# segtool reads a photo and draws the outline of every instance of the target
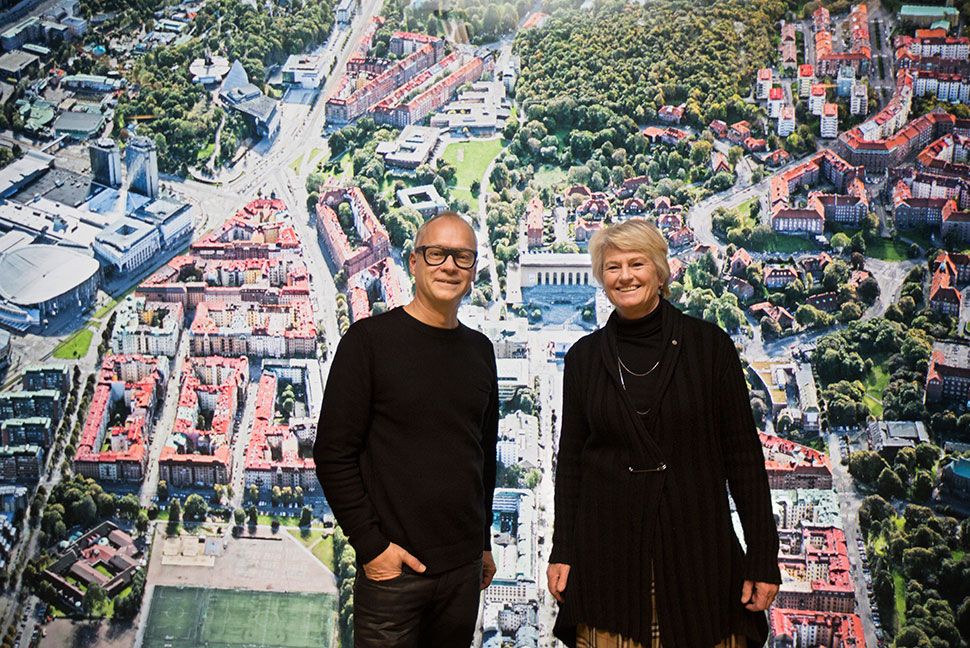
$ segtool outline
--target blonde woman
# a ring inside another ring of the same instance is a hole
[[[761,448],[750,409],[748,393],[739,358],[731,339],[715,325],[684,315],[663,299],[669,295],[668,247],[657,227],[644,221],[632,220],[596,232],[589,244],[593,272],[615,309],[605,327],[580,339],[566,355],[561,434],[556,477],[554,539],[547,575],[549,591],[561,604],[554,633],[569,646],[604,648],[719,648],[764,645],[768,632],[765,612],[777,594],[780,573],[777,561],[778,539]],[[747,550],[743,550],[733,530],[728,499],[729,488],[741,518]]]

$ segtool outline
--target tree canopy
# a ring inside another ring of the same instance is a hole
[[[692,2],[685,0],[660,0],[643,5],[608,2],[598,4],[592,19],[587,11],[566,11],[552,16],[543,28],[520,31],[516,37],[517,49],[522,58],[522,72],[515,91],[522,102],[546,102],[564,96],[591,107],[600,105],[641,122],[652,121],[663,105],[685,103],[685,116],[691,125],[701,125],[714,118],[734,120],[749,117],[753,107],[742,102],[758,69],[769,63],[775,55],[769,39],[786,6],[777,0],[727,0]]]

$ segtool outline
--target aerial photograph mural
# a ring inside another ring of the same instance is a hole
[[[0,648],[113,648],[592,647],[966,648],[970,637],[970,1],[694,0],[0,0]]]

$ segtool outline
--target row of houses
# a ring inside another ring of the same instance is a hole
[[[901,70],[897,75],[896,93],[884,109],[862,124],[840,134],[835,151],[851,164],[861,166],[871,173],[881,173],[891,168],[900,166],[910,156],[946,134],[953,133],[965,136],[970,135],[970,120],[958,119],[940,108],[934,110],[911,121],[907,121],[912,103],[914,80],[913,71]]]
[[[847,51],[839,52],[834,51],[830,28],[831,18],[829,11],[823,6],[819,6],[813,14],[813,19],[815,46],[815,70],[820,75],[835,75],[844,66],[852,67],[859,74],[865,73],[868,69],[871,59],[871,47],[869,33],[867,5],[859,3],[852,8],[849,17],[849,42]]]
[[[368,57],[371,41],[377,30],[384,21],[384,17],[376,16],[369,21],[368,26],[356,44],[354,53],[348,61],[346,74],[341,79],[335,91],[326,104],[326,116],[329,123],[350,123],[373,108],[380,102],[413,79],[439,62],[444,56],[444,41],[440,38],[402,32],[395,32],[395,48],[403,53],[406,49],[410,51],[405,58],[395,61]],[[405,46],[405,42],[415,44]],[[383,110],[377,113],[384,114]]]
[[[231,445],[237,412],[244,401],[246,385],[249,381],[249,360],[244,356],[233,358],[215,356],[211,357],[185,358],[182,370],[182,381],[175,424],[159,456],[159,478],[174,486],[206,486],[229,483],[232,473],[232,460]]]
[[[857,226],[869,211],[868,196],[863,182],[864,174],[861,168],[852,166],[832,151],[825,149],[801,164],[771,178],[769,185],[770,222],[773,229],[779,232],[808,232],[814,234],[822,234],[826,222]],[[832,184],[837,193],[827,194],[815,191],[808,195],[806,208],[792,207],[790,195],[801,187],[814,185],[824,180]]]
[[[73,460],[74,473],[105,481],[142,481],[149,456],[149,447],[158,404],[162,399],[169,372],[168,358],[137,355],[106,354],[99,369],[92,399]]]
[[[190,254],[178,256],[140,285],[120,309],[112,336],[112,349],[137,350],[141,353],[105,355],[73,465],[77,473],[107,481],[138,481],[144,478],[155,417],[168,377],[169,357],[178,352],[180,333],[187,317],[190,355],[182,364],[179,401],[173,429],[167,431],[159,462],[159,477],[173,485],[195,487],[230,482],[233,476],[232,451],[236,423],[249,381],[249,364],[252,358],[285,358],[265,361],[289,366],[295,356],[315,357],[317,331],[309,296],[309,274],[302,258],[302,247],[282,200],[253,200],[212,233],[189,246]],[[320,399],[321,388],[306,389],[307,398]]]
[[[53,364],[27,367],[22,377],[20,390],[0,393],[0,479],[7,481],[20,480],[34,480],[40,476],[47,451],[53,442],[54,428],[63,413],[63,405],[70,388],[70,371],[67,365]]]

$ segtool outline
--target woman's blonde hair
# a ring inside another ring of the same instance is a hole
[[[667,258],[668,246],[657,226],[645,220],[632,219],[622,223],[604,228],[594,233],[589,242],[588,247],[591,258],[593,275],[601,285],[603,284],[604,258],[606,249],[610,248],[626,252],[644,253],[656,268],[661,285],[661,294],[664,298],[669,297],[670,270]]]

